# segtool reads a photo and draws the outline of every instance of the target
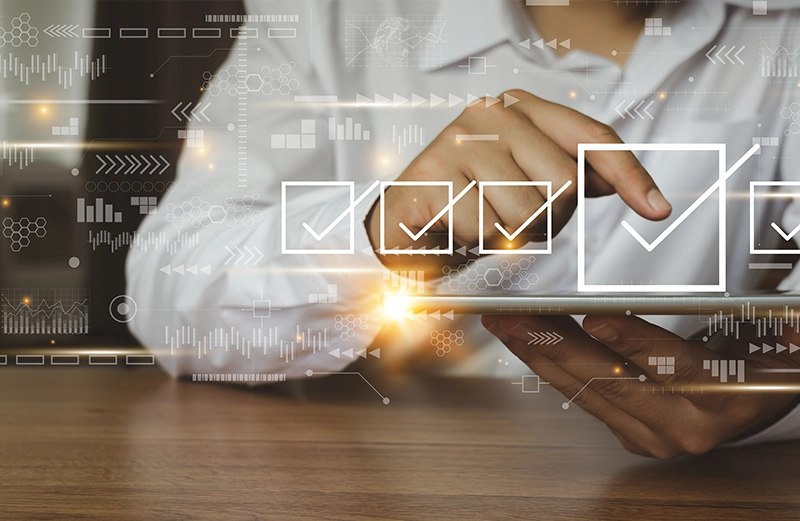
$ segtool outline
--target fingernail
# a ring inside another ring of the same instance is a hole
[[[654,188],[648,193],[647,198],[649,203],[652,209],[658,212],[664,212],[671,211],[672,207],[670,203],[666,200],[662,193],[658,189]]]
[[[507,342],[509,337],[507,333],[501,329],[497,322],[486,329],[490,332],[495,336],[502,342]]]
[[[618,339],[619,335],[618,331],[614,327],[607,323],[606,323],[595,329],[587,330],[592,336],[603,342],[612,342]]]

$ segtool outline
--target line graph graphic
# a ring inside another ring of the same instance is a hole
[[[348,15],[345,21],[345,35],[346,65],[352,67],[415,67],[428,68],[441,67],[447,55],[447,28],[446,21],[432,15],[381,16],[377,15]]]
[[[3,289],[0,298],[2,305],[2,322],[4,334],[88,334],[90,321],[90,293],[88,289]]]
[[[776,38],[762,37],[760,40],[760,60],[762,81],[781,83],[795,81],[796,78],[800,78],[800,38],[791,38],[791,41],[782,41],[778,43]]]

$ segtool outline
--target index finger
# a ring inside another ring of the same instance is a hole
[[[583,323],[583,329],[606,346],[644,370],[653,381],[668,387],[675,387],[689,386],[705,381],[702,369],[704,359],[718,359],[717,355],[702,345],[693,345],[688,341],[660,327],[633,316],[586,316]],[[670,358],[670,364],[658,364],[658,358]],[[659,365],[668,365],[662,371]]]
[[[663,195],[650,175],[630,150],[619,151],[586,151],[586,160],[603,180],[611,186],[627,205],[643,217],[652,220],[663,220],[671,214],[672,207]],[[567,107],[546,101],[529,94],[523,97],[527,103],[518,103],[511,107],[523,112],[539,129],[563,149],[577,159],[578,144],[623,144],[622,140],[611,127]],[[522,95],[515,91],[515,96]]]

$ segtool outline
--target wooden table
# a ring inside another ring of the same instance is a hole
[[[716,452],[704,457],[658,462],[627,454],[603,425],[577,409],[561,410],[562,397],[548,388],[537,394],[524,394],[509,381],[431,378],[371,382],[392,402],[387,405],[355,374],[283,383],[255,390],[218,384],[172,381],[156,368],[60,367],[6,367],[0,368],[0,519],[194,520],[317,519],[358,520],[617,519],[800,519],[800,444],[782,444]]]

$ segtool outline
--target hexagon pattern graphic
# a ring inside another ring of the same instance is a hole
[[[473,259],[457,268],[453,268],[446,266],[443,269],[442,283],[452,291],[456,292],[465,289],[471,291],[480,291],[492,288],[507,290],[527,290],[538,283],[539,279],[538,275],[530,270],[535,261],[535,257],[521,258],[514,262],[506,260],[501,261],[499,267],[489,267]]]
[[[36,47],[39,43],[38,38],[39,30],[35,27],[31,26],[31,16],[27,13],[23,13],[18,17],[12,19],[10,30],[0,27],[0,48],[9,45],[18,48],[24,45],[30,47]]]
[[[298,80],[290,77],[291,72],[296,66],[295,61],[272,68],[266,66],[262,67],[260,74],[246,73],[237,66],[233,65],[221,70],[216,75],[207,70],[203,75],[204,82],[203,89],[209,92],[211,96],[217,97],[223,94],[234,96],[247,93],[260,92],[265,95],[279,94],[283,96],[287,96],[298,90],[300,85]]]
[[[790,121],[790,127],[783,133],[787,136],[800,134],[800,102],[794,102],[788,107],[782,109],[781,114],[782,118]]]
[[[195,228],[206,227],[212,224],[224,224],[229,227],[240,225],[250,227],[264,219],[261,211],[252,209],[259,197],[258,193],[245,196],[240,199],[226,198],[223,205],[213,205],[197,196],[193,197],[179,205],[172,203],[166,204],[166,220],[178,229],[188,226]]]
[[[41,238],[46,236],[46,221],[44,217],[40,217],[32,221],[28,218],[24,217],[16,221],[7,216],[2,222],[2,234],[4,238],[11,239],[11,251],[18,252],[30,245],[30,237],[33,236]]]
[[[357,316],[351,314],[346,316],[340,315],[336,315],[334,318],[334,328],[340,332],[340,337],[344,342],[355,336],[357,330],[355,329],[366,330],[368,326],[368,316],[363,314],[357,317]]]
[[[453,331],[447,330],[439,332],[434,330],[430,332],[430,342],[432,346],[436,347],[436,352],[437,356],[442,357],[451,352],[453,346],[460,346],[464,344],[464,334],[463,330],[459,330]]]

